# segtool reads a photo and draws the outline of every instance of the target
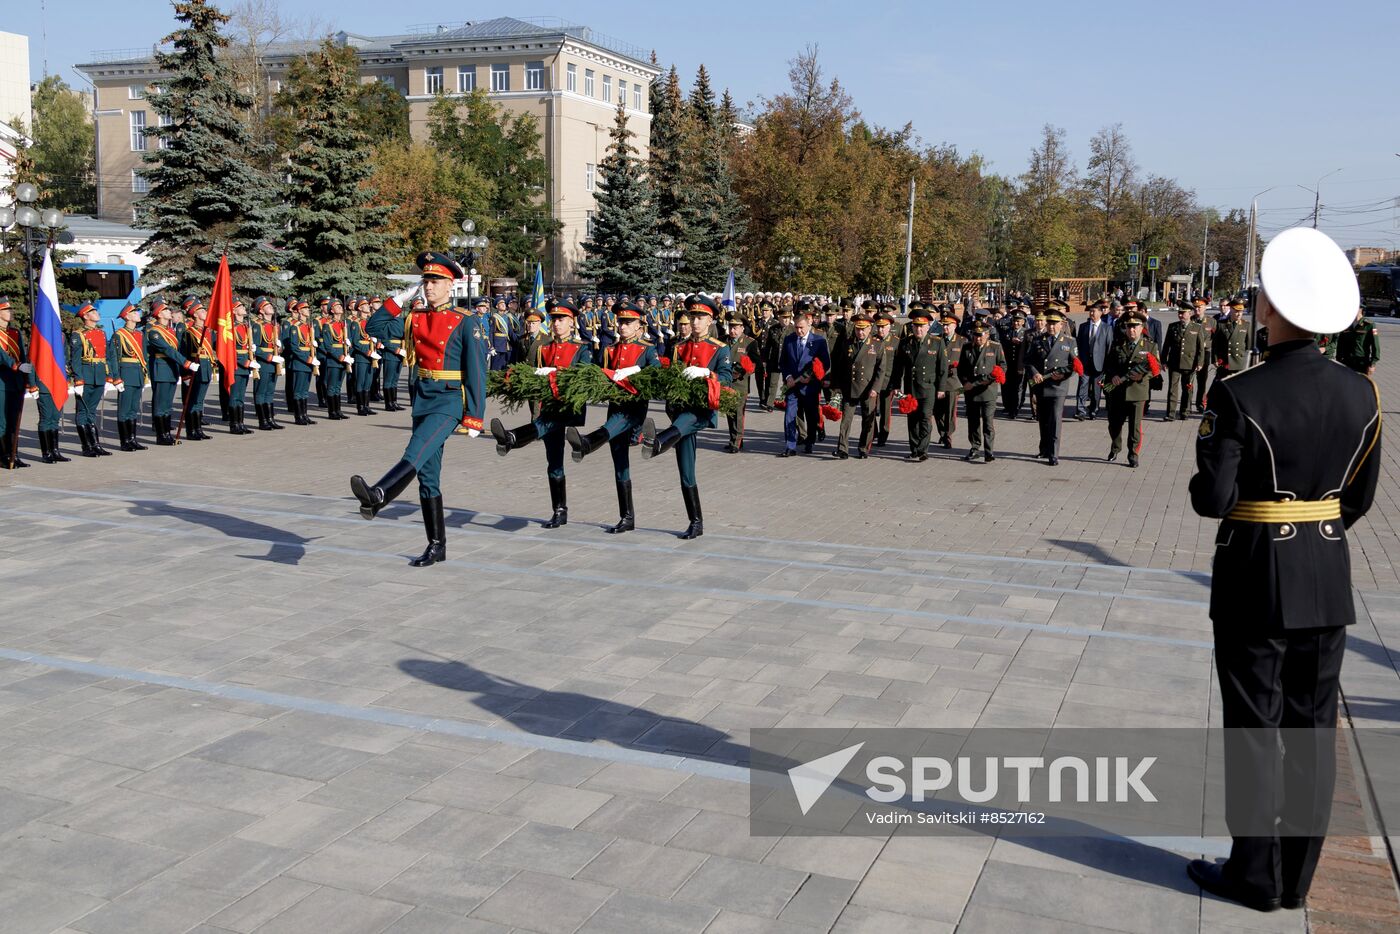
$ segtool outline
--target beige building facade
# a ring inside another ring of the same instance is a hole
[[[584,258],[581,245],[590,233],[599,165],[605,156],[617,106],[623,104],[639,155],[646,158],[650,131],[649,88],[660,72],[645,52],[583,27],[553,19],[526,20],[505,17],[466,24],[430,27],[396,36],[372,37],[339,32],[336,40],[357,50],[361,80],[387,82],[407,98],[412,137],[426,140],[428,110],[438,95],[462,96],[480,87],[504,111],[535,115],[550,176],[542,196],[563,226],[558,236],[546,242],[539,257],[547,282],[560,287],[578,285],[577,266]],[[127,50],[95,55],[92,62],[76,66],[94,85],[97,132],[98,216],[129,225],[147,185],[138,172],[146,152],[159,149],[159,141],[144,137],[141,131],[157,119],[145,98],[151,84],[162,77],[152,52]],[[300,43],[272,49],[264,62],[274,92],[293,61],[315,44]],[[497,270],[517,276],[522,270]]]

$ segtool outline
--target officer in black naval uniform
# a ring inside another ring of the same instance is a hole
[[[1381,399],[1373,382],[1316,352],[1313,334],[1339,331],[1353,317],[1358,299],[1357,280],[1344,254],[1326,235],[1310,228],[1294,228],[1277,235],[1263,253],[1256,310],[1260,324],[1270,326],[1270,352],[1263,364],[1220,380],[1212,387],[1199,430],[1198,471],[1189,484],[1196,513],[1222,519],[1216,539],[1210,610],[1213,627],[1225,736],[1226,820],[1234,841],[1229,859],[1223,865],[1195,859],[1188,867],[1189,876],[1206,890],[1262,911],[1303,906],[1320,854],[1333,796],[1339,676],[1346,642],[1345,627],[1355,622],[1346,531],[1371,508],[1380,470]]]

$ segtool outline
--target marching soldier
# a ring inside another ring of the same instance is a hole
[[[1037,457],[1047,458],[1049,466],[1057,466],[1064,400],[1068,392],[1068,381],[1071,376],[1082,373],[1082,365],[1078,358],[1076,341],[1063,334],[1063,319],[1057,310],[1051,309],[1045,314],[1046,330],[1035,335],[1026,353],[1026,369],[1040,431],[1040,447]]]
[[[1192,319],[1192,305],[1183,301],[1178,308],[1178,320],[1170,324],[1166,331],[1162,353],[1161,366],[1167,370],[1168,383],[1167,411],[1162,420],[1185,419],[1192,395],[1193,380],[1204,367],[1208,349],[1205,332],[1199,323]]]
[[[404,316],[403,331],[410,374],[410,397],[412,409],[412,434],[401,459],[371,488],[359,474],[351,478],[351,490],[360,503],[360,515],[372,520],[385,505],[395,499],[416,476],[419,482],[419,495],[428,543],[423,554],[409,563],[414,567],[425,567],[446,560],[446,530],[440,482],[444,444],[460,423],[478,436],[482,428],[486,391],[485,350],[476,331],[468,326],[468,317],[451,306],[453,280],[465,274],[456,262],[442,253],[424,252],[415,261],[422,273],[421,286],[427,302],[426,310],[404,312],[403,306],[418,289],[411,289],[386,302],[367,322],[366,332],[381,343],[388,336],[390,319]]]
[[[882,308],[875,311],[872,323],[874,340],[879,344],[883,359],[881,365],[882,374],[875,411],[875,429],[874,446],[883,447],[888,441],[896,392],[900,387],[893,377],[897,353],[900,348],[901,338],[893,334],[894,317],[889,311]],[[915,302],[910,304],[910,314],[925,310],[922,304]]]
[[[100,324],[100,313],[89,303],[84,303],[76,312],[81,325],[68,336],[67,358],[71,388],[75,398],[75,428],[80,440],[83,457],[109,456],[111,452],[102,447],[98,435],[98,420],[101,404],[105,395],[115,390],[115,380],[109,375],[107,337]]]
[[[766,402],[765,411],[771,412],[782,395],[780,391],[782,380],[780,365],[782,345],[788,334],[794,331],[794,314],[790,306],[785,306],[778,309],[775,320],[769,325],[764,353],[764,368],[767,375],[764,385]]]
[[[538,415],[530,422],[514,430],[506,430],[500,419],[493,419],[490,426],[498,455],[503,456],[538,439],[544,443],[547,462],[547,477],[551,501],[552,517],[541,525],[549,530],[567,524],[568,516],[566,479],[564,465],[565,430],[569,427],[581,427],[586,419],[586,409],[575,412],[548,401],[542,403]],[[530,361],[536,368],[536,375],[551,376],[558,370],[593,362],[589,344],[575,336],[576,308],[569,301],[559,301],[550,309],[551,341],[537,345],[534,359]]]
[[[1364,309],[1359,307],[1354,321],[1348,328],[1337,335],[1336,343],[1336,360],[1349,368],[1368,376],[1373,375],[1380,355],[1379,339],[1375,326],[1364,317]]]
[[[1249,342],[1249,326],[1242,320],[1246,302],[1241,298],[1231,300],[1229,317],[1216,327],[1212,342],[1212,351],[1217,370],[1216,379],[1218,381],[1248,368],[1250,347]]]
[[[1128,467],[1138,467],[1142,438],[1142,424],[1151,378],[1161,370],[1156,345],[1143,334],[1145,320],[1141,314],[1127,314],[1121,320],[1121,329],[1106,359],[1104,374],[1111,448],[1106,460],[1114,461],[1122,447],[1123,427],[1127,423]]]
[[[370,336],[365,329],[365,323],[357,313],[347,324],[346,338],[353,357],[353,389],[357,415],[364,417],[375,413],[370,406],[370,391],[374,376],[382,358],[380,341]]]
[[[940,442],[945,449],[952,449],[957,419],[957,398],[963,388],[958,375],[957,366],[967,339],[958,331],[959,319],[951,309],[942,314],[940,321],[942,325],[945,358],[948,362],[940,392],[933,406],[933,415]]]
[[[1324,841],[1334,789],[1338,686],[1349,626],[1355,621],[1347,531],[1372,507],[1381,466],[1381,405],[1376,384],[1319,358],[1312,335],[1337,331],[1354,315],[1359,297],[1354,270],[1335,243],[1312,228],[1294,228],[1275,235],[1262,256],[1256,314],[1272,335],[1268,360],[1213,387],[1197,438],[1197,472],[1190,482],[1191,503],[1199,516],[1220,518],[1210,603],[1224,732],[1225,817],[1234,842],[1223,865],[1196,859],[1186,867],[1191,879],[1211,893],[1261,911],[1304,908]]]
[[[908,339],[901,342],[895,354],[890,383],[914,400],[915,405],[907,414],[909,454],[907,459],[914,462],[927,461],[932,432],[931,428],[934,406],[945,393],[940,387],[945,384],[949,367],[945,342],[930,333],[930,315],[922,306],[910,313],[911,334]]]
[[[145,344],[152,387],[151,415],[157,446],[171,446],[176,444],[171,425],[175,387],[182,374],[198,372],[200,363],[186,358],[180,350],[181,341],[171,323],[172,309],[158,297],[152,304],[151,317],[145,330]]]
[[[254,402],[259,430],[280,430],[284,427],[275,420],[275,396],[277,385],[277,377],[284,374],[281,327],[275,319],[275,309],[270,300],[264,296],[256,300],[254,309],[259,318],[250,328],[253,347],[253,360],[259,364],[259,377],[254,384]]]
[[[618,524],[604,530],[613,535],[635,530],[635,516],[630,475],[630,448],[646,418],[650,400],[640,398],[634,403],[611,403],[603,426],[583,436],[575,426],[566,427],[565,434],[575,462],[581,462],[586,455],[607,443],[611,451],[620,516]],[[644,312],[639,306],[624,301],[615,311],[620,339],[603,353],[602,367],[618,385],[627,386],[626,380],[643,369],[660,365],[660,357],[654,345],[644,338]]]
[[[984,463],[994,462],[994,410],[999,388],[1005,379],[1006,358],[1002,345],[991,340],[991,328],[985,323],[978,321],[972,328],[972,340],[962,347],[956,368],[957,375],[966,405],[970,450],[965,460],[975,461],[980,447]]]
[[[759,409],[766,412],[772,411],[772,398],[769,393],[769,375],[768,362],[770,354],[771,332],[775,322],[772,303],[765,300],[759,303],[757,316],[753,320],[751,332],[756,344],[754,381],[758,396]]]
[[[717,427],[716,411],[708,407],[684,407],[668,404],[666,409],[672,425],[658,433],[653,418],[645,419],[642,432],[643,458],[651,458],[675,447],[682,494],[689,522],[687,529],[679,537],[687,541],[703,535],[703,519],[696,474],[696,435],[700,429]],[[692,337],[676,348],[673,365],[686,365],[683,372],[686,378],[716,380],[722,384],[732,378],[729,350],[724,343],[709,334],[711,323],[718,310],[716,302],[707,296],[697,293],[686,300],[686,307],[692,318]]]
[[[185,358],[198,363],[198,368],[183,375],[182,387],[182,407],[188,427],[187,437],[194,441],[208,440],[210,436],[203,431],[203,420],[205,399],[215,370],[216,357],[207,331],[207,310],[198,300],[190,299],[184,303],[187,317],[187,326],[180,339],[181,351]]]
[[[20,331],[12,327],[13,312],[8,298],[0,297],[0,469],[15,469],[30,466],[18,456],[17,439],[19,421],[21,417],[27,382],[27,375],[33,371],[28,359],[27,344]]]
[[[329,318],[316,328],[318,356],[323,360],[318,387],[324,387],[324,397],[328,420],[342,420],[349,418],[341,412],[342,390],[347,375],[352,369],[354,360],[349,338],[349,328],[343,317],[344,309],[338,300],[328,305]]]
[[[118,316],[122,323],[117,329],[108,343],[108,370],[114,379],[118,394],[118,428],[121,451],[134,452],[147,449],[137,439],[137,427],[141,412],[141,397],[143,390],[151,386],[143,334],[139,328],[141,313],[139,307],[127,303]]]
[[[723,384],[737,393],[741,399],[736,415],[726,417],[730,440],[724,449],[726,453],[738,453],[742,450],[745,419],[745,411],[750,388],[750,375],[757,369],[755,360],[759,355],[757,342],[748,336],[743,319],[738,313],[731,312],[728,318],[729,335],[727,343],[731,364],[731,379]]]
[[[1195,401],[1194,408],[1197,413],[1203,412],[1208,382],[1212,373],[1213,361],[1214,334],[1219,322],[1217,317],[1208,313],[1207,303],[1199,300],[1202,296],[1198,296],[1197,300],[1193,300],[1193,320],[1201,326],[1206,346],[1205,361],[1195,380]],[[1221,299],[1221,309],[1228,308],[1228,301]]]
[[[833,355],[833,387],[841,395],[842,417],[835,454],[838,459],[848,458],[848,441],[855,412],[860,411],[862,425],[855,457],[859,459],[868,457],[875,435],[877,414],[881,400],[881,391],[889,376],[885,370],[886,354],[884,345],[872,337],[872,321],[864,312],[858,312],[849,320],[850,334],[841,340],[840,346]]]
[[[228,428],[230,434],[247,435],[253,432],[245,425],[244,414],[247,388],[250,381],[256,383],[260,381],[260,365],[255,358],[253,336],[248,322],[247,309],[242,301],[234,300],[232,307],[233,317],[232,338],[234,347],[235,367],[232,382],[228,392]]]
[[[317,353],[317,334],[315,326],[309,321],[309,305],[304,301],[298,301],[295,306],[295,316],[285,333],[283,355],[290,359],[288,387],[290,396],[289,407],[294,415],[294,423],[298,425],[312,425],[316,422],[308,416],[308,400],[312,378],[321,374],[321,361]],[[336,415],[340,415],[339,408],[339,394],[336,398]],[[343,361],[340,371],[343,377]]]

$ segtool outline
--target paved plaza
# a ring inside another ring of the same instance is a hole
[[[1183,872],[1189,857],[1224,854],[1228,841],[1012,840],[991,836],[755,836],[749,831],[746,736],[757,727],[1204,726],[1219,719],[1206,606],[1214,527],[1188,508],[1196,422],[1161,424],[1162,393],[1155,394],[1140,470],[1109,463],[1106,421],[1067,422],[1060,467],[1034,461],[1035,424],[997,419],[997,462],[965,464],[965,447],[906,464],[903,426],[872,460],[780,459],[781,413],[750,412],[745,454],[723,455],[723,431],[704,434],[698,472],[707,534],[691,543],[673,537],[685,524],[673,458],[633,463],[639,531],[605,536],[617,510],[606,453],[568,467],[570,524],[549,532],[544,452],[538,443],[500,459],[487,439],[451,438],[444,463],[449,563],[420,571],[405,565],[425,544],[413,490],[371,524],[359,519],[347,488],[351,472],[378,477],[408,440],[406,411],[238,438],[216,431],[213,441],[7,473],[0,480],[0,880],[0,933],[445,932],[982,932],[1382,930],[1398,917],[1386,840],[1367,812],[1365,767],[1346,761],[1338,823],[1309,911],[1254,912],[1201,894]],[[1393,561],[1400,484],[1391,440],[1374,510],[1352,533],[1358,622],[1342,676],[1350,725],[1400,722],[1400,584]],[[1383,398],[1400,399],[1400,367],[1381,365]],[[24,451],[35,450],[27,409]]]

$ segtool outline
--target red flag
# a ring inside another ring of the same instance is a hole
[[[215,353],[221,367],[221,385],[226,392],[230,390],[235,379],[237,362],[233,326],[231,282],[226,253],[221,260],[214,284],[206,320],[206,331],[213,339]]]

